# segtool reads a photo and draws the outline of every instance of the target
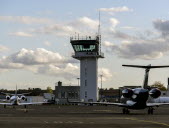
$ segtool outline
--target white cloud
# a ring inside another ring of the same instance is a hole
[[[153,23],[153,24],[155,28],[156,29],[161,32],[162,35],[165,36],[169,36],[169,20],[163,20],[157,19],[159,20],[155,20]]]
[[[160,58],[162,57],[169,52],[169,20],[158,20],[160,19],[153,21],[154,28],[158,31],[152,31],[148,30],[143,32],[144,33],[138,33],[140,34],[136,36],[134,35],[130,35],[127,33],[122,32],[114,29],[110,30],[109,36],[113,36],[113,37],[121,40],[121,43],[117,45],[106,41],[103,45],[106,47],[106,51],[110,53],[110,54],[115,53],[116,53],[117,56],[128,59],[142,59],[147,60]]]
[[[43,66],[39,68],[38,67],[37,73],[49,75],[55,76],[61,78],[61,77],[69,80],[72,79],[77,78],[79,75],[78,76],[79,72],[79,68],[76,66],[70,63],[67,64],[62,66],[57,66],[52,64]]]
[[[0,21],[5,21],[14,22],[18,23],[17,22],[19,23],[28,24],[47,24],[55,22],[54,21],[47,18],[39,18],[27,16],[0,16]]]
[[[107,12],[111,12],[115,13],[122,12],[126,12],[133,11],[133,9],[129,9],[128,7],[124,6],[120,7],[108,8],[100,8],[100,11]]]
[[[63,62],[64,61],[64,57],[59,54],[60,53],[54,53],[56,52],[49,51],[43,48],[37,48],[35,51],[26,49],[22,48],[24,49],[22,49],[18,52],[7,57],[7,59],[15,63],[20,63],[26,65],[32,65],[45,64],[56,63]]]
[[[8,51],[10,49],[8,47],[1,45],[0,46],[0,52]]]
[[[14,36],[27,37],[32,37],[34,35],[24,32],[20,32],[22,31],[18,32],[10,33],[8,34]]]
[[[59,36],[69,36],[75,33],[77,33],[81,35],[86,35],[95,33],[97,29],[98,25],[98,21],[87,17],[82,17],[78,19],[70,22],[65,23],[65,22],[57,24],[55,24],[47,25],[47,26],[36,29],[32,29],[31,32],[37,34],[53,34]]]
[[[125,26],[120,28],[123,28],[121,29],[133,30],[138,30],[138,28],[130,26]]]
[[[116,19],[114,18],[111,18],[110,21],[111,24],[114,29],[120,22]]]
[[[103,46],[109,47],[110,46],[114,46],[114,44],[108,41],[104,41]]]
[[[28,70],[34,73],[44,75],[49,75],[56,76],[61,78],[70,79],[78,76],[79,70],[79,69],[76,65],[71,63],[72,61],[73,63],[72,59],[67,59],[58,53],[50,51],[47,50],[42,48],[38,48],[34,50],[29,50],[24,48],[20,50],[20,51],[8,56],[0,58],[0,68],[1,70],[6,71],[12,69],[21,69]]]
[[[120,57],[128,59],[143,59],[147,60],[152,59],[156,59],[161,57],[167,52],[169,52],[169,43],[165,42],[163,42],[155,40],[151,40],[141,41],[138,40],[134,42],[128,41],[123,43],[119,45],[110,44],[106,45],[103,45],[108,49],[110,50],[111,48],[111,52],[109,53],[115,53]]]
[[[98,26],[99,22],[96,20],[91,19],[87,17],[81,17],[83,18],[79,18],[77,21],[77,23],[88,26],[89,28],[96,29]],[[76,21],[75,20],[75,22],[76,22]]]
[[[32,30],[31,32],[38,34],[53,34],[61,36],[64,36],[69,35],[77,31],[71,26],[62,24],[54,24],[52,25],[51,25],[37,29]]]
[[[51,42],[47,41],[46,41],[43,43],[47,46],[51,46]]]

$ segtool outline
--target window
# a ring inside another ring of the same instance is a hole
[[[85,86],[87,86],[87,80],[85,80]]]
[[[65,98],[65,92],[61,92],[61,98]]]
[[[73,45],[74,48],[76,52],[87,52],[87,51],[91,52],[95,52],[96,50],[96,46],[94,45],[84,44],[86,45]]]
[[[87,91],[85,91],[85,98],[87,98]]]
[[[85,76],[87,76],[87,68],[85,66]]]

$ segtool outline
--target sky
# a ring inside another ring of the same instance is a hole
[[[128,85],[143,85],[144,71],[143,69],[128,68],[122,67],[122,64],[133,64],[146,65],[150,64],[155,65],[169,65],[169,1],[167,0],[116,0],[61,0],[63,1],[55,0],[27,0],[0,0],[0,89],[15,89],[16,84],[20,89],[35,88],[40,88],[45,89],[48,85],[54,89],[56,81],[62,81],[64,85],[77,85],[80,70],[79,61],[75,60],[71,56],[74,51],[70,43],[70,37],[78,34],[81,36],[96,36],[98,31],[99,15],[99,9],[101,18],[100,22],[101,26],[101,39],[102,51],[105,55],[105,59],[99,59],[98,74],[98,87],[101,83],[99,75],[103,75],[103,88],[116,88]],[[156,81],[161,81],[167,87],[167,79],[169,76],[169,68],[163,69],[152,69],[150,72],[149,84],[152,84]]]

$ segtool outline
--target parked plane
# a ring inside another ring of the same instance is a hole
[[[4,108],[6,108],[6,106],[24,106],[26,109],[27,105],[40,104],[49,103],[47,102],[34,102],[24,103],[26,102],[21,103],[21,101],[26,101],[27,99],[25,95],[29,94],[31,93],[27,93],[17,94],[17,88],[16,86],[15,94],[6,93],[0,92],[5,95],[6,95],[6,100],[5,101],[7,102],[0,103],[0,105],[4,105]]]
[[[126,102],[124,103],[120,103],[102,102],[88,102],[84,104],[92,104],[90,105],[96,104],[109,105],[113,105],[118,106],[123,108],[122,110],[123,114],[128,114],[130,113],[129,109],[133,109],[138,110],[148,108],[148,114],[153,114],[154,108],[155,107],[157,107],[161,105],[169,105],[169,103],[149,103],[147,102],[149,97],[151,97],[155,99],[159,97],[161,95],[161,91],[157,88],[152,88],[148,87],[148,81],[149,73],[150,69],[155,68],[164,68],[169,67],[169,66],[155,66],[147,65],[149,66],[132,65],[122,65],[122,66],[138,68],[142,68],[145,69],[145,76],[143,84],[143,88],[137,88],[133,89],[127,88],[122,91],[122,95],[126,100]],[[85,102],[72,102],[68,101],[68,102],[73,103],[83,103]]]

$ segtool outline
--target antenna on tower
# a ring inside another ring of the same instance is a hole
[[[100,8],[99,10],[99,19],[98,30],[98,34],[100,37]]]
[[[100,25],[101,27],[100,23],[101,25],[100,20],[100,8],[99,10],[99,18],[98,31],[98,35],[97,35],[99,39],[99,46],[100,46],[99,50],[99,54],[101,54],[101,32]]]

